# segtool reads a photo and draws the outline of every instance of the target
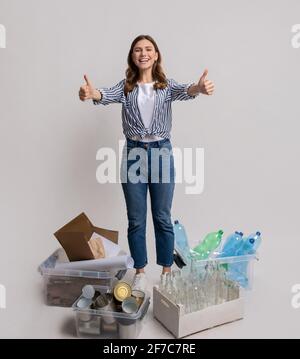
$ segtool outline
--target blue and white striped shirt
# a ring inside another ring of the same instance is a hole
[[[180,84],[172,79],[167,79],[168,86],[164,89],[157,89],[155,99],[152,121],[148,129],[145,128],[138,106],[137,97],[138,99],[138,85],[135,86],[132,91],[125,95],[124,91],[125,79],[123,79],[115,85],[109,88],[104,87],[96,89],[101,92],[102,96],[101,100],[93,100],[94,104],[108,105],[112,103],[122,103],[122,120],[123,132],[126,138],[131,138],[137,135],[143,139],[146,135],[154,135],[165,138],[170,138],[170,133],[172,125],[172,110],[171,105],[172,101],[181,100],[187,100],[196,98],[199,94],[192,96],[187,93],[188,88],[195,82]]]

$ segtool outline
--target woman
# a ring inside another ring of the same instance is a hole
[[[113,103],[122,103],[122,118],[123,132],[126,138],[126,144],[124,148],[121,169],[122,186],[126,202],[128,221],[128,238],[130,251],[133,258],[136,271],[134,287],[144,290],[146,286],[145,267],[147,263],[146,238],[147,193],[149,189],[151,201],[151,209],[155,232],[156,243],[157,263],[162,266],[162,281],[166,274],[170,272],[173,261],[174,239],[173,227],[171,219],[171,209],[174,187],[174,163],[170,135],[172,118],[171,101],[195,99],[200,93],[212,96],[214,89],[214,84],[206,78],[208,71],[204,71],[198,83],[178,84],[174,79],[167,79],[161,65],[161,54],[156,43],[150,35],[140,35],[132,42],[127,61],[126,78],[122,80],[113,87],[96,89],[84,74],[85,83],[80,89],[79,96],[82,101],[92,99],[94,104],[107,105]],[[157,158],[157,152],[159,155],[155,165],[153,158]],[[139,166],[136,166],[139,158]],[[163,152],[164,156],[160,157]]]

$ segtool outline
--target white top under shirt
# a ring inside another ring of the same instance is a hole
[[[137,101],[142,120],[146,129],[150,127],[153,115],[155,98],[156,93],[153,87],[154,82],[148,83],[143,84],[138,82],[138,96]],[[142,139],[137,135],[131,138],[133,140],[145,142],[151,142],[161,140],[164,138],[154,135],[147,135]]]

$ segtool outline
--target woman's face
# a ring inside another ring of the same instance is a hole
[[[132,57],[133,61],[137,67],[141,70],[145,70],[151,68],[156,60],[158,59],[158,54],[155,50],[154,45],[149,40],[145,39],[138,41],[135,45],[133,49]]]

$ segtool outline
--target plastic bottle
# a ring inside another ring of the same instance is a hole
[[[175,238],[175,248],[179,255],[184,257],[186,259],[189,255],[190,249],[189,247],[187,235],[184,226],[177,220],[175,220],[173,226]]]
[[[204,239],[200,244],[193,248],[193,253],[197,259],[207,259],[213,250],[218,247],[220,243],[222,238],[223,233],[222,229],[217,232],[212,232],[206,235]]]
[[[247,288],[250,286],[248,275],[248,260],[242,260],[242,261],[230,264],[228,272],[228,277],[232,280],[239,283],[242,287]],[[259,246],[261,242],[261,234],[258,230],[257,232],[250,235],[242,239],[242,244],[238,250],[237,249],[236,255],[239,256],[254,254]]]
[[[222,249],[219,254],[218,257],[230,257],[235,255],[239,249],[243,244],[243,233],[241,232],[235,231],[235,232],[229,235],[226,239],[222,248]]]
[[[259,246],[261,242],[261,234],[258,230],[256,233],[251,234],[243,239],[241,247],[236,251],[236,255],[243,255],[254,254]]]

